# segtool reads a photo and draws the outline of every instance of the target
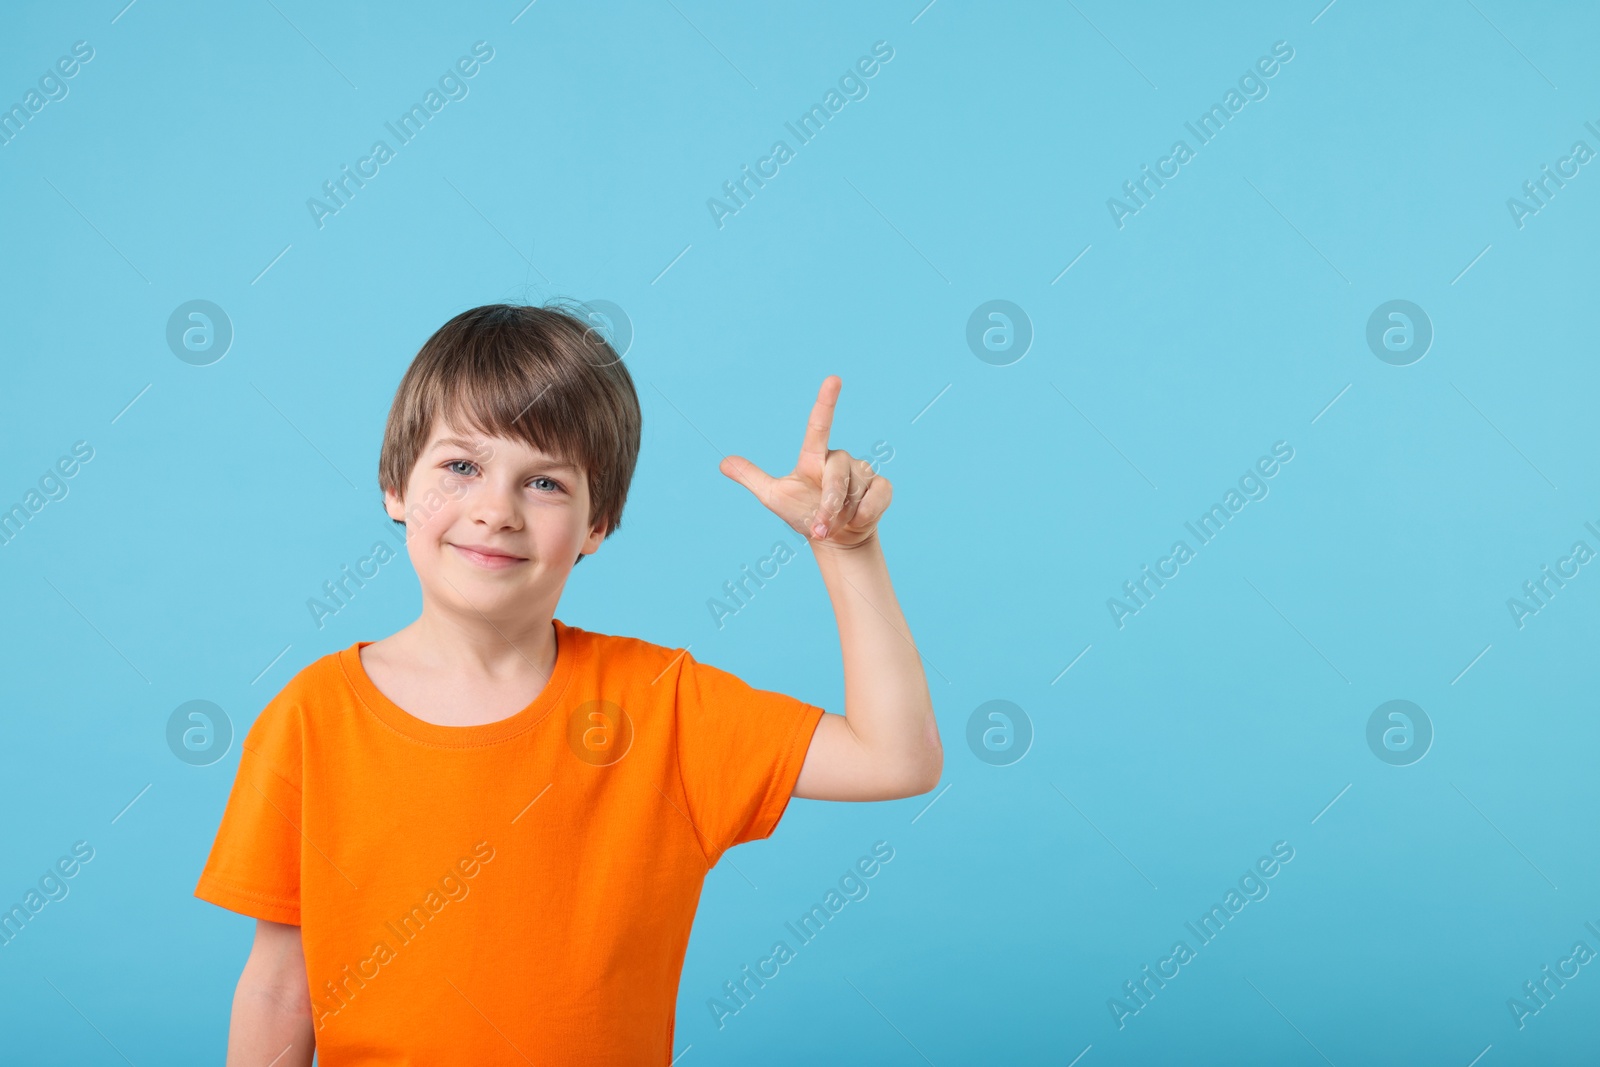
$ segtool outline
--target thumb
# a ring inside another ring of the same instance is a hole
[[[719,465],[719,470],[733,480],[738,482],[751,492],[765,504],[771,486],[776,480],[749,461],[739,455],[725,456]]]

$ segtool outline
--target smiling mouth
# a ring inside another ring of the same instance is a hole
[[[528,561],[523,558],[504,554],[485,552],[452,543],[450,547],[469,562],[481,568],[495,570],[507,568]]]

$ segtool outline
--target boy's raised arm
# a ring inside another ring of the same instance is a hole
[[[824,715],[816,730],[792,795],[808,799],[863,801],[891,799],[924,793],[936,787],[942,771],[943,753],[921,660],[894,594],[876,527],[892,496],[889,481],[873,472],[870,463],[826,446],[842,380],[832,374],[823,382],[809,420],[797,465],[791,474],[775,479],[740,456],[726,456],[719,469],[747,488],[767,507],[809,540],[834,608],[841,644],[845,690],[845,716]]]

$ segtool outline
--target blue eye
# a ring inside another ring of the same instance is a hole
[[[448,461],[443,465],[450,473],[463,477],[469,477],[476,473],[476,464],[471,461],[463,460]],[[548,483],[548,488],[541,487],[541,492],[547,494],[565,491],[564,486],[559,482],[547,476],[536,476],[530,480],[530,484]],[[464,470],[457,468],[469,468]]]

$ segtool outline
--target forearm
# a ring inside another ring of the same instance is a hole
[[[253,957],[241,975],[232,1005],[226,1065],[232,1067],[308,1067],[313,1063],[314,1042],[313,1023],[308,1004],[302,1001],[303,993],[281,987],[258,967],[251,967],[256,961]]]
[[[942,767],[942,748],[921,658],[896,598],[878,535],[874,534],[856,547],[844,548],[812,542],[819,569],[832,603],[840,638],[845,689],[845,719],[859,743],[882,766],[893,768],[902,779],[928,788],[937,781]]]

